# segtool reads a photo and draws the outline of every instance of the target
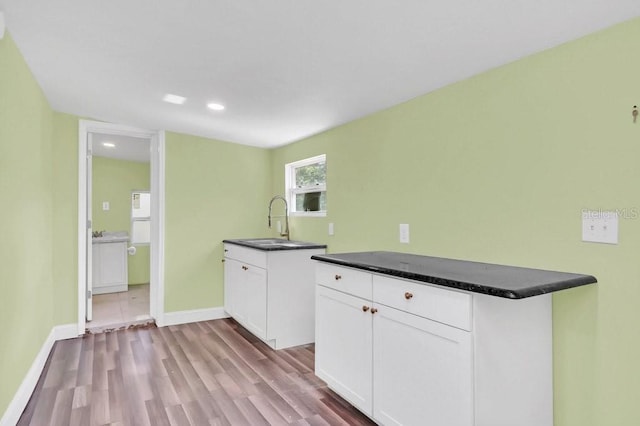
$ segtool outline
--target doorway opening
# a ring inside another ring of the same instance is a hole
[[[79,131],[78,298],[78,335],[151,322],[162,325],[164,312],[163,260],[164,186],[164,133],[119,125],[81,120]]]

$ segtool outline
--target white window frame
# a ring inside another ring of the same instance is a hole
[[[322,154],[317,156],[312,157],[286,164],[285,165],[285,185],[286,197],[289,208],[289,215],[294,216],[321,217],[326,217],[328,211],[317,211],[313,212],[307,211],[294,211],[296,199],[295,195],[297,194],[311,192],[320,192],[324,191],[326,197],[327,193],[326,176],[325,177],[325,184],[315,186],[312,188],[296,188],[295,183],[295,172],[297,168],[303,167],[317,163],[324,162],[326,165],[326,154]]]
[[[133,237],[134,233],[133,230],[135,222],[148,222],[150,228],[151,224],[151,216],[146,216],[134,217],[133,212],[133,205],[131,204],[133,200],[133,195],[137,193],[142,194],[142,193],[149,194],[151,197],[151,192],[148,190],[131,190],[130,205],[131,227],[131,231],[130,236],[132,245],[141,246],[150,246],[150,241],[147,242],[133,241]]]

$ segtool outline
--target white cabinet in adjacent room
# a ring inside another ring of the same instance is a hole
[[[127,291],[128,287],[127,252],[127,241],[119,241],[117,242],[94,242],[92,245],[92,256],[93,294],[100,294],[116,292]]]

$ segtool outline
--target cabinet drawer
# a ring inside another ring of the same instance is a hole
[[[224,244],[224,254],[226,258],[234,259],[244,263],[250,264],[258,267],[267,269],[267,252],[231,244]]]
[[[471,295],[453,290],[449,290],[405,280],[377,275],[373,275],[373,298],[374,302],[392,307],[416,315],[465,330],[471,331]]]
[[[316,282],[321,285],[363,298],[368,300],[372,300],[372,275],[369,273],[350,268],[343,267],[322,263],[318,263],[316,267]]]

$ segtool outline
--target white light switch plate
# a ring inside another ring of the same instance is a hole
[[[400,224],[399,227],[399,239],[401,243],[408,243],[410,242],[409,233],[409,224]]]
[[[583,210],[582,215],[582,240],[586,242],[592,242],[612,244],[618,244],[618,216],[616,211],[593,211]]]
[[[108,201],[104,201],[102,204],[102,207],[103,211],[109,211],[110,209],[110,203]]]
[[[333,236],[334,234],[334,223],[329,223],[328,226],[328,235]]]

